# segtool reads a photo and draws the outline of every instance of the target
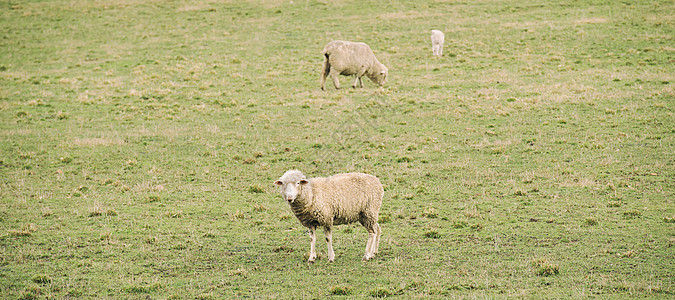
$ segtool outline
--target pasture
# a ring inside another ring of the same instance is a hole
[[[0,5],[0,296],[7,299],[94,298],[220,299],[225,298],[524,298],[639,297],[672,298],[675,292],[675,6],[672,1],[525,0],[377,1],[268,0],[252,1],[139,1],[1,0]],[[333,232],[336,261],[328,264],[323,233],[319,231],[317,263],[308,264],[309,238],[272,183],[291,167],[313,177],[356,171],[377,175],[386,189],[380,216],[382,231],[379,256],[362,263],[367,233],[359,224],[337,226]],[[323,45],[337,39],[367,42],[389,71],[388,83],[381,88],[364,78],[364,88],[351,89],[351,78],[341,77],[342,89],[319,90]],[[434,28],[446,33],[443,57],[433,57],[429,35]]]

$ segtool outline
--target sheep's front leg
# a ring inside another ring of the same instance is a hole
[[[328,252],[328,260],[329,262],[333,262],[335,258],[334,249],[333,251],[332,242],[332,230],[330,227],[326,227],[325,230],[325,235],[327,244]]]
[[[310,247],[310,253],[309,257],[308,262],[313,263],[315,260],[317,255],[316,254],[316,250],[315,246],[316,242],[316,227],[309,227],[309,234],[311,242]]]
[[[353,88],[357,88],[357,86],[360,86],[362,89],[363,85],[362,78],[363,74],[357,74],[354,83],[352,85]]]

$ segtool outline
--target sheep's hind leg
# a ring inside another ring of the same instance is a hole
[[[330,74],[332,81],[336,89],[340,89],[340,84],[338,78],[339,74],[335,69],[331,69]]]
[[[374,255],[378,253],[379,244],[381,233],[381,228],[378,223],[375,224],[376,234],[375,239],[373,247],[374,248],[372,252],[373,254]]]
[[[327,73],[322,73],[320,83],[321,90],[325,90],[325,81],[328,75]]]
[[[362,260],[366,261],[374,257],[373,248],[375,246],[376,240],[376,234],[375,227],[371,226],[367,228],[369,236],[368,239],[365,251],[365,254]]]
[[[335,258],[334,249],[333,251],[332,242],[332,232],[330,227],[326,227],[325,230],[324,234],[325,233],[328,251],[328,260],[329,262],[333,262]]]
[[[310,253],[309,257],[308,262],[313,263],[317,257],[315,243],[316,245],[316,227],[309,227],[309,234],[311,242],[310,247]]]

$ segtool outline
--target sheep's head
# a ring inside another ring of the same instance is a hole
[[[381,86],[382,86],[386,83],[387,79],[388,71],[387,67],[380,63],[379,64],[375,64],[377,65],[372,72],[367,73],[368,78],[375,83],[380,85]]]
[[[289,170],[278,180],[274,182],[275,185],[280,186],[281,194],[284,199],[290,203],[294,203],[294,202],[300,193],[303,185],[307,184],[308,182],[305,177],[300,171],[296,170]]]

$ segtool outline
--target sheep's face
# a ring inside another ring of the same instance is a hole
[[[307,184],[309,182],[304,178],[296,180],[284,180],[286,181],[279,180],[275,181],[275,185],[280,186],[281,194],[283,198],[287,201],[292,204],[297,198],[301,191],[303,185]]]
[[[375,83],[381,85],[379,86],[383,86],[387,81],[388,70],[384,65],[380,65],[380,67],[372,73],[367,74],[368,78]]]

